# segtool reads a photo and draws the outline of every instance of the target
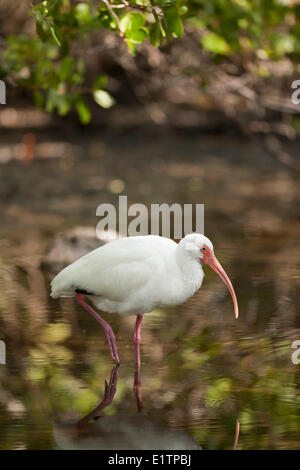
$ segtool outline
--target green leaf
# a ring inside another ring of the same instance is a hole
[[[36,22],[37,21],[41,23],[43,22],[44,18],[40,11],[39,11],[37,7],[33,9],[33,13],[36,18]]]
[[[173,5],[169,7],[163,7],[162,10],[164,14],[166,20],[167,26],[167,32],[174,37],[181,37],[183,33],[183,27],[182,23],[177,6]]]
[[[95,102],[100,106],[106,109],[110,108],[111,107],[115,104],[115,100],[114,99],[107,91],[103,90],[96,90],[93,95],[94,97]]]
[[[221,36],[216,34],[212,32],[207,34],[202,38],[202,43],[205,50],[218,54],[226,55],[230,53],[230,47],[226,40]]]
[[[156,22],[151,26],[150,31],[150,40],[151,44],[155,47],[159,47],[159,46],[161,42],[161,34],[160,27],[159,23]]]
[[[63,37],[62,39],[62,43],[60,49],[60,51],[62,55],[62,57],[65,57],[69,55],[69,51],[70,49],[68,41],[67,42],[66,37]]]
[[[34,100],[36,105],[38,109],[42,109],[44,104],[44,97],[42,93],[38,91],[35,91],[34,94]]]
[[[136,54],[136,48],[134,42],[133,42],[128,39],[126,39],[126,43],[128,47],[128,48],[133,56],[137,55]]]
[[[131,13],[127,13],[127,14],[123,16],[120,20],[120,26],[121,32],[126,33],[127,30],[131,28]]]
[[[72,74],[74,67],[74,59],[67,57],[63,59],[59,67],[58,72],[60,80],[64,82],[65,81],[72,76]]]
[[[128,38],[131,41],[135,43],[142,43],[148,36],[148,29],[146,28],[142,28],[140,29],[131,31],[129,35],[128,33]]]
[[[61,47],[61,32],[59,28],[55,25],[50,25],[49,27],[51,34],[53,38],[59,47],[60,45]]]
[[[44,0],[46,1],[42,2],[42,6],[44,7],[44,12],[47,16],[52,15],[56,13],[57,8],[59,5],[60,0]]]
[[[130,42],[135,43],[140,43],[144,41],[148,36],[148,30],[145,26],[145,19],[143,15],[139,13],[128,12],[122,17],[120,21],[120,30],[124,33],[126,38],[130,40]]]
[[[74,11],[75,17],[79,25],[84,25],[88,24],[93,20],[93,16],[92,14],[90,5],[86,3],[79,3],[74,9]]]
[[[60,102],[57,107],[58,111],[58,114],[61,116],[65,116],[70,110],[72,106],[72,102],[69,96],[62,96],[62,98]]]
[[[155,21],[159,26],[161,37],[164,38],[166,37],[166,32],[162,24],[162,22],[155,9],[152,9],[152,13],[154,17]]]
[[[43,22],[38,20],[36,22],[36,30],[39,37],[42,41],[42,42],[46,42],[47,40],[47,35],[45,31],[43,26]]]
[[[137,30],[145,25],[145,19],[143,15],[139,13],[128,12],[120,20],[120,28],[122,32],[126,34],[128,32],[132,31]]]
[[[96,90],[102,89],[106,86],[107,82],[107,77],[104,75],[100,75],[96,77],[93,84],[93,89]]]
[[[72,106],[73,102],[73,95],[61,92],[51,87],[48,91],[47,96],[45,108],[47,112],[51,112],[56,109],[58,112],[58,114],[62,116],[68,113]],[[35,91],[35,98],[36,102],[40,102],[41,106],[43,102],[43,95]]]
[[[110,12],[103,3],[100,3],[99,13],[98,11],[97,19],[101,26],[102,27],[106,29],[115,31],[118,30],[118,25],[115,19]]]
[[[55,108],[56,104],[57,94],[56,90],[52,88],[51,87],[48,91],[46,103],[46,111],[48,112],[52,112]]]
[[[76,109],[80,120],[82,124],[87,124],[90,122],[91,118],[91,113],[88,107],[84,101],[82,97],[81,99],[77,100],[76,105]]]
[[[80,75],[83,75],[85,72],[85,65],[83,59],[80,57],[77,62],[77,70]]]

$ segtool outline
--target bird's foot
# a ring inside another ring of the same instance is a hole
[[[116,392],[116,387],[118,379],[118,366],[115,366],[112,371],[110,377],[109,384],[105,379],[105,387],[104,398],[105,402],[110,403],[111,403],[112,400]]]
[[[106,341],[109,347],[112,359],[118,364],[116,365],[120,365],[120,362],[117,349],[116,340],[114,333],[111,327],[107,324],[104,329],[105,331],[105,335]]]

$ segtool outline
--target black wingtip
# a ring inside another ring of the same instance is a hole
[[[79,294],[88,295],[96,295],[83,289],[81,289],[77,288],[76,290],[75,288],[75,292]]]

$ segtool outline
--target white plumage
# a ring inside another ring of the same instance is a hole
[[[74,296],[76,288],[94,295],[86,295],[97,307],[106,312],[128,315],[144,314],[151,311],[159,305],[171,305],[183,303],[200,288],[204,274],[201,265],[186,249],[186,241],[195,238],[194,234],[184,238],[178,245],[172,240],[162,237],[150,235],[146,236],[117,239],[94,250],[73,263],[60,272],[52,281],[52,298]]]
[[[118,239],[96,249],[76,261],[61,271],[53,280],[51,284],[52,289],[51,296],[55,298],[76,296],[77,301],[88,311],[92,314],[105,330],[106,338],[110,348],[112,357],[119,362],[115,338],[111,328],[84,300],[84,295],[102,311],[124,315],[137,315],[137,322],[134,337],[136,342],[140,342],[141,315],[151,311],[159,305],[175,305],[183,303],[197,291],[201,286],[204,275],[202,264],[208,264],[220,277],[227,286],[231,294],[234,303],[235,317],[239,316],[236,297],[231,283],[227,275],[215,256],[212,243],[203,235],[194,233],[186,236],[177,244],[172,240],[155,235],[124,238]]]

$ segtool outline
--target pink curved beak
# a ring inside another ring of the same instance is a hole
[[[213,253],[212,253],[208,260],[207,259],[206,264],[209,266],[216,272],[227,287],[231,295],[233,301],[234,309],[234,313],[236,320],[238,317],[239,312],[238,309],[238,305],[236,295],[234,289],[230,280],[222,266]]]

